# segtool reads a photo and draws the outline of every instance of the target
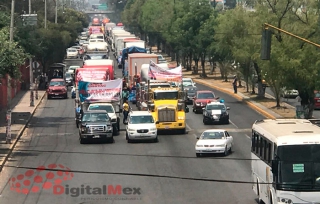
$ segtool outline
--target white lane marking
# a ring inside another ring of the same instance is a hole
[[[191,130],[190,126],[186,123],[187,131],[190,131]]]
[[[245,136],[249,139],[251,139],[249,135],[245,134]]]
[[[238,129],[240,128],[236,125],[235,126],[235,122],[234,124],[229,118],[229,122]]]

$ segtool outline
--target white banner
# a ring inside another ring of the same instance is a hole
[[[115,100],[117,101],[121,99],[122,87],[122,79],[115,79],[117,80],[105,81],[97,82],[79,81],[79,85],[78,87],[80,100],[81,102],[88,101],[106,101]]]
[[[182,68],[180,64],[180,66],[173,69],[169,69],[167,70],[162,68],[158,66],[152,61],[150,61],[149,70],[149,77],[158,80],[164,80],[174,82],[181,82],[182,80]]]

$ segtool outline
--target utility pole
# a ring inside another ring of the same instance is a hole
[[[10,29],[10,39],[11,43],[13,41],[13,37],[14,23],[14,13],[15,7],[14,9],[15,5],[15,1],[13,0],[12,1],[11,10],[11,14]]]
[[[30,57],[29,62],[29,69],[30,85],[30,105],[31,107],[34,106],[34,91],[33,76],[33,62],[32,57]],[[29,14],[33,13],[32,12],[31,4],[31,0],[29,0]]]
[[[6,120],[7,124],[6,129],[6,142],[7,144],[11,144],[11,95],[12,91],[11,82],[11,78],[8,74],[7,77],[7,105]],[[11,10],[10,29],[10,42],[13,42],[14,22],[14,16],[15,6],[15,2],[16,1],[12,0]]]
[[[55,4],[55,24],[59,23],[58,22],[58,0],[54,0]]]
[[[47,29],[47,0],[43,0],[45,1],[45,17],[44,28]]]

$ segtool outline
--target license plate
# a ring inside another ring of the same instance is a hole
[[[165,129],[169,129],[169,126],[165,126]]]
[[[100,136],[99,135],[95,135],[95,136],[92,137],[94,138],[100,138]]]

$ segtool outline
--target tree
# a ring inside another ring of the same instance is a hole
[[[9,41],[9,29],[10,28],[7,27],[0,29],[0,57],[1,55],[0,64],[0,75],[4,76],[7,74],[11,77],[19,80],[20,74],[19,66],[23,64],[28,56],[24,51],[18,44],[17,42],[13,42]]]

